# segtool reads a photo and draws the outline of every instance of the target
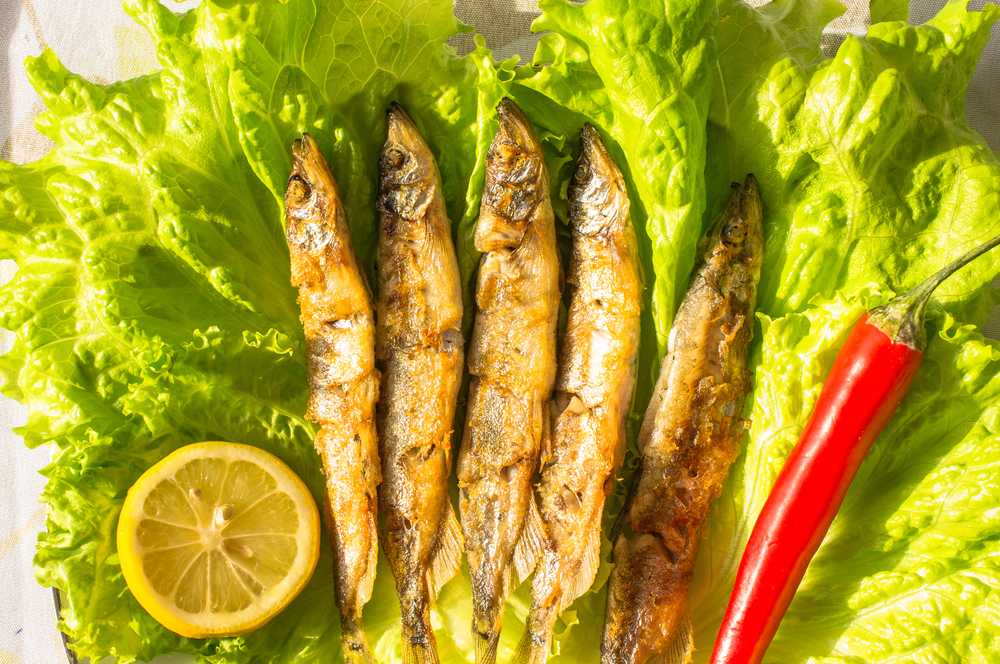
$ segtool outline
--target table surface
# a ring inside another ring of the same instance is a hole
[[[44,108],[40,99],[28,83],[22,66],[26,57],[38,55],[45,45],[53,49],[70,70],[102,83],[131,78],[160,68],[150,37],[121,10],[119,0],[91,0],[82,3],[63,0],[0,0],[0,158],[22,164],[41,158],[53,144],[33,129],[33,117]],[[34,582],[32,567],[36,536],[44,526],[45,507],[37,501],[45,480],[37,471],[50,461],[46,447],[28,451],[11,429],[26,422],[27,408],[0,396],[0,503],[6,507],[0,512],[0,664],[52,664],[65,661],[64,647],[56,627],[52,593]],[[533,0],[454,0],[456,16],[485,36],[497,59],[533,53],[535,40],[528,28],[537,13]],[[967,109],[970,125],[982,135],[994,151],[1000,151],[1000,28],[998,24],[967,93]],[[848,12],[829,26],[829,48],[837,46],[837,33],[863,34],[869,19],[867,2],[848,0]],[[916,0],[911,7],[911,23],[919,23],[931,18],[943,4],[943,0]],[[982,331],[989,336],[1000,338],[1000,307]],[[10,279],[16,269],[12,261],[0,261],[0,284]],[[460,52],[471,50],[472,36],[460,35],[452,40]],[[0,352],[7,352],[12,342],[12,335],[0,329]],[[163,1],[178,12],[198,5],[197,0],[175,3]],[[191,657],[157,657],[157,664],[191,662]],[[970,8],[980,9],[984,2],[976,0]]]

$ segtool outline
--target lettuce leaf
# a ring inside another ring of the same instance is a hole
[[[538,5],[545,12],[533,28],[553,32],[542,37],[533,61],[538,65],[549,63],[537,75],[516,80],[517,85],[537,91],[604,130],[617,161],[623,164],[631,200],[641,202],[633,207],[633,219],[649,247],[644,246],[657,279],[650,284],[653,320],[662,352],[675,310],[683,296],[693,262],[705,201],[704,179],[705,137],[701,126],[690,122],[706,115],[716,57],[714,6],[709,3],[634,4],[625,0],[593,1],[578,9],[564,0],[549,0]],[[573,128],[568,137],[575,137],[581,124],[560,116],[559,126]],[[561,180],[569,179],[567,170]]]
[[[720,5],[719,36],[720,52],[709,118],[708,168],[709,216],[722,208],[730,182],[753,172],[760,183],[767,217],[765,262],[757,308],[771,316],[802,310],[815,294],[831,297],[837,289],[854,296],[871,281],[903,293],[975,245],[1000,233],[1000,163],[981,137],[968,127],[964,109],[964,93],[1000,10],[990,3],[980,12],[966,12],[964,0],[951,0],[934,19],[918,27],[895,21],[873,24],[864,38],[848,34],[833,59],[820,56],[819,35],[825,24],[844,10],[835,0],[777,0],[759,9],[725,0]],[[973,323],[983,324],[996,300],[982,293],[981,285],[1000,272],[1000,257],[993,254],[944,283],[934,296],[952,312]]]
[[[39,580],[64,592],[63,626],[81,655],[130,662],[177,650],[214,663],[338,660],[340,647],[328,549],[305,591],[279,616],[254,633],[231,639],[188,640],[164,630],[137,605],[122,580],[113,538],[124,493],[145,469],[181,445],[208,438],[241,441],[270,450],[291,465],[320,500],[322,486],[312,424],[303,418],[307,393],[302,337],[281,220],[291,141],[304,130],[318,138],[340,183],[356,248],[373,277],[375,168],[391,100],[409,108],[439,161],[464,282],[468,333],[478,255],[471,243],[498,101],[508,95],[527,111],[546,149],[561,240],[566,246],[566,188],[582,122],[599,127],[626,176],[649,286],[630,429],[631,447],[704,222],[724,203],[729,183],[754,171],[764,189],[768,245],[760,302],[762,337],[755,345],[750,439],[712,518],[692,591],[698,658],[706,660],[749,528],[853,320],[893,289],[908,288],[978,239],[997,232],[1000,174],[995,156],[964,123],[963,91],[998,11],[969,12],[953,1],[927,26],[879,23],[863,38],[848,37],[834,59],[821,58],[821,27],[841,10],[832,0],[778,0],[759,10],[731,0],[680,0],[665,4],[594,0],[582,6],[562,0],[541,0],[543,36],[531,66],[494,62],[480,38],[473,54],[459,58],[444,42],[461,27],[448,0],[210,1],[178,16],[155,0],[126,0],[127,11],[152,34],[164,71],[103,87],[68,72],[50,50],[28,62],[28,75],[49,109],[35,124],[58,145],[46,159],[22,167],[0,162],[0,257],[16,259],[20,271],[0,291],[0,324],[18,333],[14,348],[0,359],[0,391],[31,406],[25,444],[54,446],[44,499],[51,506],[36,558]],[[914,388],[866,463],[768,656],[774,661],[882,661],[901,656],[983,660],[997,621],[991,619],[997,491],[990,486],[996,456],[1000,351],[951,317],[980,322],[992,301],[986,284],[1000,271],[1000,259],[983,257],[942,288],[934,338]],[[552,662],[597,662],[610,547],[606,537],[604,561],[593,590],[573,604],[557,625]],[[470,586],[465,571],[444,588],[434,616],[442,661],[472,661]],[[400,661],[399,611],[391,574],[383,558],[365,620],[378,661]],[[500,655],[506,659],[521,635],[529,598],[523,585],[507,608]],[[608,525],[618,510],[635,459],[630,456],[606,511]],[[906,18],[902,2],[887,0],[871,10],[886,19]]]

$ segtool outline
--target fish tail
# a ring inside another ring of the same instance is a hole
[[[525,523],[515,548],[510,568],[510,593],[534,571],[539,558],[545,550],[547,541],[546,530],[534,500],[529,500]],[[524,634],[519,642],[511,664],[543,664],[547,661],[551,636],[551,627],[556,615],[551,609],[542,609],[540,617],[534,605],[528,619]]]
[[[426,574],[427,586],[431,601],[435,601],[439,594],[441,588],[455,575],[461,564],[462,555],[464,550],[464,538],[461,526],[455,514],[453,507],[448,503],[445,508],[446,513],[444,518],[436,547]]]
[[[404,574],[403,584],[396,584],[400,602],[403,656],[403,664],[438,664],[439,658],[431,618],[431,602],[425,583],[425,578],[414,574]]]
[[[376,664],[367,642],[362,620],[359,614],[352,616],[342,616],[341,625],[341,639],[343,647],[345,662],[349,664]]]
[[[439,658],[437,650],[434,643],[430,641],[416,643],[410,642],[404,637],[402,647],[402,664],[439,664]]]
[[[557,613],[550,608],[537,611],[534,605],[526,625],[524,633],[515,651],[511,664],[545,664],[548,659],[551,645],[552,631]]]
[[[475,643],[475,658],[476,664],[495,664],[496,660],[499,640],[499,630],[486,634],[475,632],[473,636]]]
[[[472,637],[474,642],[477,664],[493,664],[496,659],[499,638],[506,601],[513,583],[512,578],[513,564],[509,563],[497,572],[484,566],[477,568],[470,564],[470,569],[473,591]]]
[[[530,626],[526,626],[523,634],[516,648],[510,664],[529,664],[530,660],[532,648],[531,648],[533,640]]]
[[[688,584],[682,580],[690,578],[690,565],[677,564],[658,536],[642,533],[629,540],[620,535],[614,547],[615,566],[609,579],[604,629],[601,646],[602,664],[621,664],[647,661],[656,664],[688,664],[692,661],[693,633],[687,596]],[[663,591],[655,584],[667,578],[669,590]]]
[[[476,664],[495,664],[496,660],[502,621],[506,600],[509,595],[509,591],[505,593],[503,589],[509,589],[513,584],[511,577],[513,564],[504,567],[500,578],[496,586],[496,594],[492,593],[483,598],[484,602],[477,604],[474,597],[473,636],[475,644],[475,649]]]
[[[602,664],[631,664],[637,661],[642,661],[637,652],[641,638],[642,627],[640,617],[643,613],[636,610],[636,583],[641,584],[644,580],[640,576],[626,539],[623,535],[618,535],[614,548],[614,566],[609,577],[604,624],[600,647]]]
[[[464,540],[461,529],[450,504],[448,504],[436,546],[430,562],[424,574],[424,585],[416,597],[407,594],[407,597],[416,601],[412,604],[403,601],[403,594],[400,595],[403,626],[403,664],[438,664],[439,657],[431,623],[429,607],[436,599],[442,586],[453,577],[460,564],[464,546]]]

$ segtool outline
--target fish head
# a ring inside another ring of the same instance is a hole
[[[629,201],[623,177],[602,140],[598,131],[589,123],[585,123],[580,134],[580,153],[574,174],[569,185],[570,219],[574,230],[585,235],[595,235],[609,229],[619,222],[628,219]]]
[[[293,167],[286,189],[285,196],[286,217],[300,220],[321,217],[327,212],[341,205],[338,186],[315,140],[308,134],[303,134],[302,138],[295,141],[292,147]]]
[[[343,217],[343,208],[336,182],[315,140],[307,134],[303,134],[302,138],[294,142],[292,147],[293,167],[285,191],[285,210],[287,239],[291,246],[305,252],[314,252],[331,243],[336,234],[338,219]]]
[[[761,194],[756,180],[752,174],[747,176],[744,184],[732,183],[730,198],[725,209],[716,217],[710,230],[703,240],[710,242],[707,253],[698,252],[703,256],[700,260],[713,263],[719,270],[719,287],[724,292],[731,292],[745,302],[754,296],[763,260],[764,243]]]
[[[436,192],[435,182],[436,177],[435,162],[428,146],[413,121],[402,107],[394,102],[388,113],[388,137],[378,160],[379,190],[376,206],[381,213],[409,220],[422,219]]]
[[[490,146],[487,156],[487,179],[483,194],[483,202],[511,221],[520,222],[527,218],[542,197],[547,194],[547,172],[542,147],[531,125],[519,107],[512,100],[504,99],[497,108],[499,129]]]
[[[720,240],[732,254],[740,253],[750,256],[761,256],[763,252],[762,202],[759,187],[753,174],[748,174],[743,185],[734,182],[731,186],[731,196],[718,229]]]

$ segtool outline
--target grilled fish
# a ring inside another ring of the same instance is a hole
[[[642,663],[653,657],[670,664],[690,661],[692,647],[687,595],[701,537],[712,506],[739,451],[739,440],[746,426],[741,416],[750,384],[747,357],[753,329],[753,312],[763,253],[762,206],[757,182],[750,174],[743,187],[734,182],[730,199],[701,242],[694,276],[671,329],[666,356],[639,434],[640,462],[618,524],[631,527],[631,538],[621,534],[616,537],[601,650],[603,664]]]
[[[461,327],[463,311],[460,275],[435,159],[406,111],[394,103],[388,114],[388,137],[378,162],[379,176],[378,301],[377,354],[383,369],[377,419],[383,482],[379,490],[380,509],[386,516],[387,527],[382,544],[395,577],[402,615],[403,663],[439,662],[429,611],[442,585],[453,576],[461,562],[462,534],[448,495],[452,428],[464,360]]]
[[[476,295],[478,309],[468,359],[470,378],[468,409],[458,467],[461,516],[473,592],[473,633],[477,663],[489,664],[495,661],[504,606],[512,589],[530,574],[545,537],[533,496],[532,482],[549,426],[548,404],[556,373],[556,326],[560,293],[560,271],[547,167],[542,146],[525,116],[513,102],[505,98],[497,108],[500,127],[487,153],[486,180],[474,242],[482,253]]]
[[[552,445],[542,453],[539,492],[547,540],[532,581],[532,602],[525,635],[514,661],[536,664],[547,662],[554,623],[559,614],[592,585],[599,565],[602,510],[623,456],[625,421],[632,395],[644,281],[623,178],[594,127],[585,123],[580,136],[581,147],[575,173],[569,185],[569,219],[573,236],[572,255],[567,282],[574,286],[551,411],[555,421]]]
[[[285,196],[287,242],[290,250],[292,284],[299,288],[300,317],[305,332],[309,379],[308,419],[321,426],[315,443],[323,464],[326,481],[325,516],[334,557],[335,600],[340,612],[345,659],[350,662],[372,662],[364,632],[361,609],[371,595],[377,564],[376,489],[381,479],[374,416],[379,386],[379,373],[375,366],[375,327],[367,282],[355,256],[338,187],[315,141],[306,133],[292,148],[294,163]]]

